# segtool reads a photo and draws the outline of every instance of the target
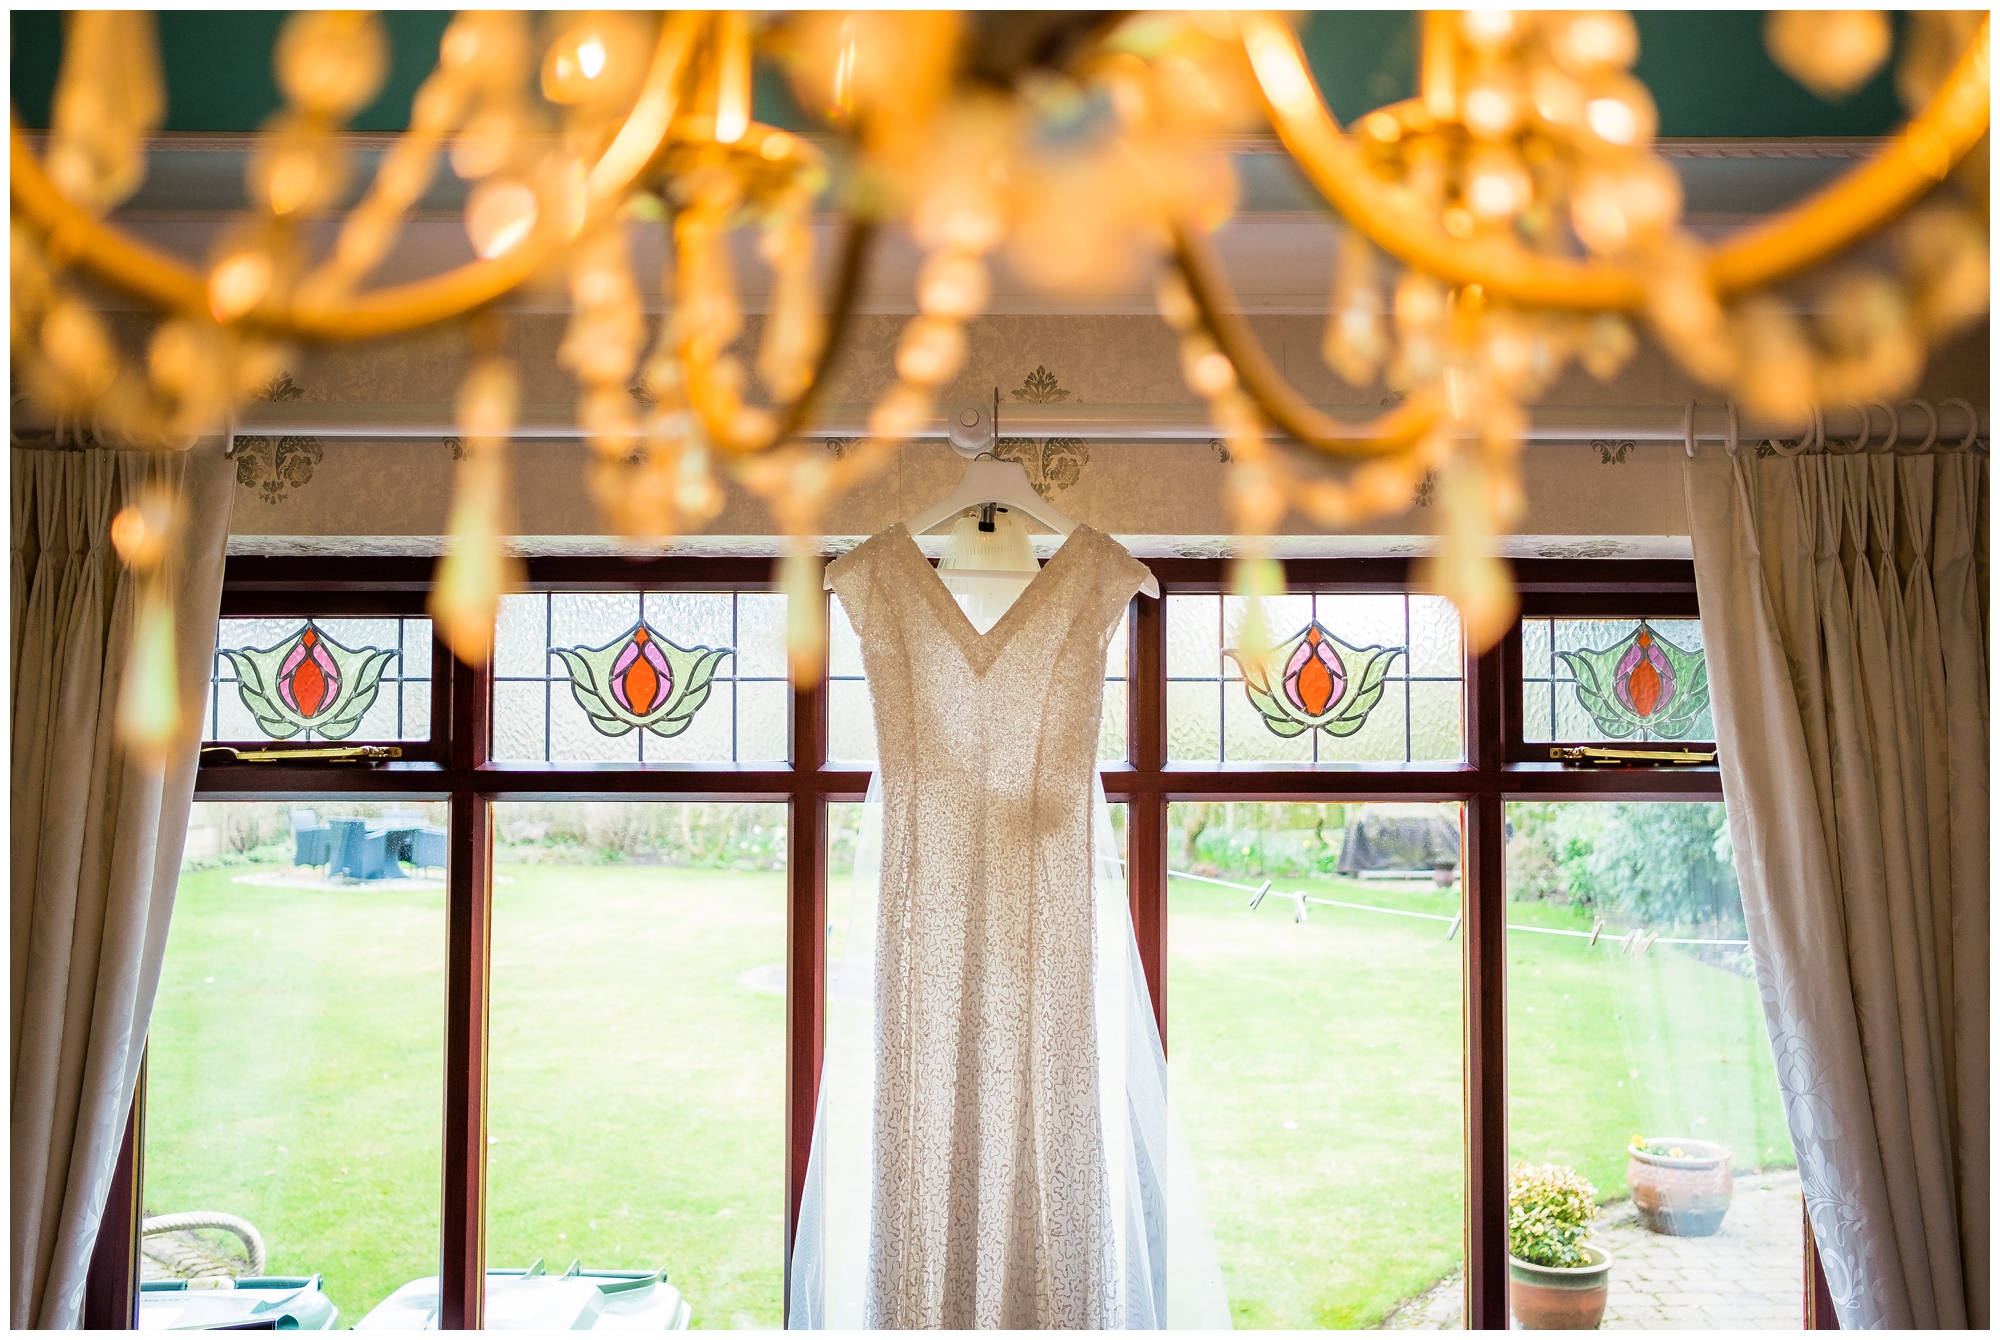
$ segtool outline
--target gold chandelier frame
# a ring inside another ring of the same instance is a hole
[[[1272,14],[1244,13],[1235,19],[1266,112],[1284,147],[1329,205],[1387,253],[1454,286],[1476,286],[1493,297],[1546,308],[1630,312],[1646,305],[1645,277],[1631,266],[1535,254],[1497,239],[1458,240],[1425,214],[1407,207],[1367,168],[1360,146],[1336,121],[1311,76],[1296,33]],[[1881,151],[1814,195],[1710,249],[1706,273],[1725,298],[1768,286],[1820,263],[1894,220],[1936,185],[1989,131],[1991,96],[1989,18],[1936,95]],[[1368,423],[1344,423],[1313,407],[1282,377],[1244,320],[1223,266],[1199,229],[1178,219],[1171,224],[1174,256],[1205,322],[1267,419],[1300,443],[1341,458],[1401,452],[1434,427],[1442,410],[1427,401],[1402,406]],[[763,156],[766,167],[817,151],[796,137],[754,123],[735,145],[717,146],[712,120],[676,115],[679,90],[707,16],[682,11],[667,18],[633,107],[587,176],[589,214],[577,233],[621,208],[627,194],[678,145],[703,145]],[[406,332],[467,314],[512,292],[549,261],[564,241],[561,224],[543,220],[525,244],[498,258],[476,260],[433,277],[366,292],[333,307],[257,309],[244,322],[272,334],[316,340],[361,340]],[[16,116],[10,127],[12,197],[17,207],[48,235],[50,251],[165,309],[200,311],[208,293],[201,273],[94,216],[58,191],[28,145]],[[822,372],[853,301],[872,228],[859,216],[851,218],[829,310],[830,331],[816,374]],[[801,429],[817,374],[806,392],[785,409],[782,432],[764,443],[730,445],[755,452],[773,447]],[[776,136],[785,147],[775,158],[761,149]]]

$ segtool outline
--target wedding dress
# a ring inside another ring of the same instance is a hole
[[[879,836],[864,836],[857,873],[843,956],[831,964],[826,1052],[811,1162],[792,1259],[789,1323],[794,1327],[1127,1328],[1165,1325],[1167,1128],[1164,1061],[1137,954],[1096,765],[1105,652],[1116,621],[1148,571],[1103,533],[1079,526],[984,634],[973,624],[903,526],[891,527],[830,566],[829,577],[859,638],[877,715]]]

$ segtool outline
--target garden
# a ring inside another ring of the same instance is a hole
[[[497,811],[490,1108],[490,1263],[667,1268],[704,1327],[776,1326],[782,1313],[784,810],[782,806],[515,805]],[[1457,889],[1422,880],[1332,875],[1352,814],[1337,806],[1216,806],[1196,824],[1176,805],[1169,863],[1192,875],[1170,883],[1169,1038],[1174,1087],[1238,1327],[1368,1327],[1456,1270],[1462,1254],[1461,965]],[[436,1270],[444,896],[436,879],[332,886],[290,865],[289,827],[278,807],[202,806],[219,839],[183,876],[152,1035],[146,1166],[147,1213],[218,1209],[251,1220],[270,1246],[269,1273],[320,1272],[348,1325],[396,1286]],[[1509,862],[1519,868],[1508,953],[1512,1149],[1520,1160],[1571,1165],[1609,1202],[1624,1197],[1625,1146],[1633,1134],[1698,1135],[1730,1145],[1739,1170],[1791,1164],[1756,989],[1738,952],[1655,943],[1636,956],[1618,947],[1632,929],[1728,928],[1732,893],[1707,869],[1665,904],[1657,871],[1629,896],[1617,892],[1636,852],[1661,869],[1699,847],[1726,872],[1713,816],[1664,844],[1649,806],[1516,808]],[[836,807],[835,873],[852,857],[848,807]],[[1220,880],[1277,887],[1256,910]]]

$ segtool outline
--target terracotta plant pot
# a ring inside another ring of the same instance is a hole
[[[1654,1232],[1679,1236],[1708,1236],[1717,1232],[1732,1200],[1733,1185],[1729,1149],[1718,1143],[1692,1139],[1658,1137],[1648,1140],[1648,1145],[1682,1150],[1683,1157],[1647,1153],[1636,1146],[1627,1147],[1630,1157],[1627,1175],[1637,1215],[1643,1225]]]
[[[1509,1256],[1511,1316],[1525,1329],[1596,1329],[1604,1316],[1608,1295],[1608,1277],[1614,1261],[1613,1255],[1587,1243],[1582,1249],[1590,1262],[1582,1267],[1563,1268],[1542,1266]]]

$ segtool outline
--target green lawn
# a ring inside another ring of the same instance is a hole
[[[612,866],[502,865],[494,896],[489,1260],[501,1264],[667,1265],[704,1326],[776,1325],[780,1308],[784,1025],[781,997],[741,979],[783,959],[784,883],[778,874]],[[1443,923],[1314,905],[1304,926],[1278,896],[1252,914],[1235,891],[1173,883],[1168,1027],[1175,1086],[1239,1326],[1367,1326],[1458,1264],[1462,1197],[1459,940],[1445,940]],[[443,899],[436,890],[294,889],[231,883],[240,868],[183,876],[153,1030],[145,1194],[149,1212],[223,1209],[256,1222],[270,1244],[272,1273],[322,1271],[347,1324],[399,1284],[436,1270]],[[1623,1143],[1634,1131],[1724,1139],[1742,1167],[1790,1163],[1754,982],[1658,946],[1637,962],[1576,939],[1511,934],[1508,958],[1515,1154],[1574,1164],[1610,1198],[1623,1194]],[[1457,891],[1290,879],[1282,890],[1449,915]],[[1509,908],[1510,921],[1578,927],[1572,911],[1535,904]]]
[[[1445,939],[1446,923],[1313,904],[1306,925],[1293,924],[1291,901],[1273,895],[1253,914],[1236,892],[1176,879],[1171,886],[1169,1036],[1175,1091],[1204,1193],[1238,1327],[1365,1327],[1454,1268],[1462,1258],[1461,939]],[[1731,1143],[1740,1167],[1791,1163],[1754,982],[1657,946],[1636,963],[1576,939],[1515,932],[1508,937],[1513,1156],[1570,1163],[1595,1181],[1606,1200],[1625,1195],[1623,1145],[1632,1133],[1697,1134]],[[1284,880],[1278,887],[1341,900],[1451,916],[1457,891],[1330,880]],[[1509,906],[1510,923],[1590,928],[1566,908]]]

